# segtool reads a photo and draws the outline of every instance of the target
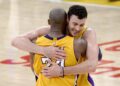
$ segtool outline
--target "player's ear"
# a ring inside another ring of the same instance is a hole
[[[50,26],[50,19],[48,19],[48,23]]]

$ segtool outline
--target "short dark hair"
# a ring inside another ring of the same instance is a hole
[[[68,19],[69,17],[69,20],[72,15],[76,15],[79,19],[87,18],[87,11],[85,7],[80,5],[73,5],[69,8],[68,13]]]

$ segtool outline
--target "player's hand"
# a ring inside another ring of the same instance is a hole
[[[47,66],[43,68],[42,72],[41,72],[45,77],[50,78],[63,76],[63,72],[62,67],[61,67],[57,64],[56,63],[52,63],[52,66],[48,67]]]
[[[61,59],[65,59],[66,55],[64,50],[57,48],[59,47],[50,46],[48,47],[44,47],[44,55],[49,58]]]

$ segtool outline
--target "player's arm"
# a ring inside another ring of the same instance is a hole
[[[50,29],[49,27],[44,27],[40,28],[34,31],[29,32],[25,34],[18,36],[13,39],[11,43],[12,43],[13,46],[19,49],[30,52],[37,53],[42,53],[43,55],[43,52],[42,47],[39,47],[33,43],[32,44],[32,40],[33,40],[40,36],[48,33]]]
[[[98,46],[96,40],[96,35],[94,30],[89,30],[84,34],[84,38],[87,42],[87,48],[86,55],[87,59],[83,62],[77,65],[69,67],[65,67],[64,70],[65,75],[70,74],[80,74],[92,72],[96,70],[96,67],[98,63]]]
[[[13,39],[11,43],[12,43],[13,46],[19,49],[29,52],[35,53],[42,54],[48,57],[49,57],[64,58],[65,56],[65,52],[64,51],[52,46],[46,47],[39,46],[31,42],[33,40],[40,36],[47,34],[50,30],[50,29],[49,25],[48,27],[42,27],[34,31],[29,32],[23,35],[18,36]]]

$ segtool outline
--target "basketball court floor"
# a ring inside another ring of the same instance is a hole
[[[34,76],[29,66],[29,59],[28,53],[17,49],[11,46],[10,41],[11,43],[11,39],[18,35],[23,34],[29,31],[33,30],[38,27],[48,25],[47,22],[49,11],[53,8],[59,7],[63,8],[67,11],[69,7],[70,6],[74,4],[79,4],[81,3],[76,3],[70,2],[71,3],[65,2],[50,2],[46,0],[0,0],[0,86],[35,86],[35,81]],[[95,86],[120,86],[120,7],[108,6],[86,4],[81,4],[87,7],[89,13],[88,20],[86,25],[89,27],[93,28],[96,30],[97,38],[98,43],[102,51],[103,55],[103,59],[99,64],[97,69],[95,73],[91,74],[95,82]]]

